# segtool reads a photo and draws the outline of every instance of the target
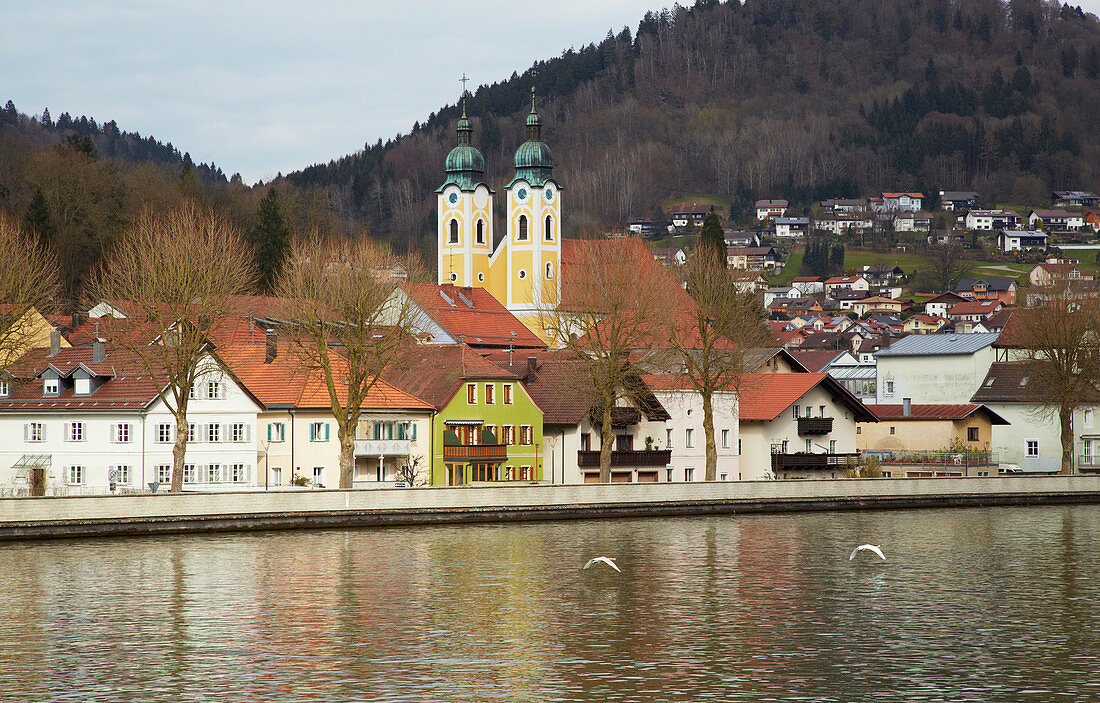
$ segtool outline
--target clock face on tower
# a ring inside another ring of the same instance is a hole
[[[551,186],[547,186],[544,191],[544,196],[547,202],[552,201],[555,196],[553,188]]]
[[[457,203],[459,198],[457,192],[451,191],[447,197],[448,202],[453,206]]]
[[[527,199],[527,192],[526,188],[521,187],[517,192],[517,196],[520,201]]]

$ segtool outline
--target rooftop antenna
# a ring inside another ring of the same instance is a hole
[[[509,367],[513,367],[514,342],[510,340],[509,347]]]

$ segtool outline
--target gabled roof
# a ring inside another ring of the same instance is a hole
[[[954,201],[972,200],[977,198],[979,194],[977,192],[967,191],[943,191],[941,194],[941,200]]]
[[[954,304],[968,300],[967,298],[952,292],[946,292],[935,296],[926,301],[925,300],[925,305],[932,303],[943,303]]]
[[[768,421],[776,419],[810,391],[820,385],[832,395],[833,399],[851,411],[856,421],[875,421],[875,416],[853,395],[827,373],[777,373],[773,374],[752,374],[744,377],[744,390],[739,401],[739,420],[744,421]]]
[[[516,373],[504,369],[481,356],[467,345],[413,345],[383,374],[383,378],[394,387],[425,401],[441,411],[465,382],[484,380],[518,380]]]
[[[757,208],[763,208],[780,207],[785,208],[789,204],[787,200],[779,199],[774,199],[772,200],[760,200],[756,201],[755,206]]]
[[[881,405],[869,404],[865,406],[882,421],[887,420],[893,421],[964,420],[977,413],[985,414],[993,425],[1009,425],[1010,423],[998,414],[981,404],[917,404],[911,405],[909,415],[904,414],[904,406],[899,404],[885,404]]]
[[[791,351],[792,356],[796,359],[810,372],[816,373],[824,371],[833,361],[847,353],[846,349],[800,349]]]
[[[918,192],[910,192],[888,193],[883,192],[882,195],[883,198],[899,198],[902,196],[908,196],[912,198],[923,198],[925,197],[922,193]]]
[[[709,204],[693,204],[682,204],[675,207],[670,211],[670,215],[683,214],[706,214],[715,210],[714,206]]]
[[[989,301],[968,301],[957,303],[948,310],[949,315],[991,314],[1000,306],[1004,304],[997,300],[991,300]]]
[[[1037,366],[1043,362],[1028,360],[1023,361],[1003,362],[992,363],[981,385],[970,400],[974,403],[1041,403],[1049,396],[1040,377]],[[1093,387],[1079,400],[1092,404],[1100,404],[1100,389]]]
[[[997,339],[999,333],[982,333],[958,334],[932,333],[934,334],[911,335],[893,342],[889,347],[878,352],[877,357],[892,357],[934,355],[968,355],[992,345]]]
[[[983,278],[981,279],[961,279],[956,288],[956,291],[972,291],[977,283],[984,283],[989,291],[1007,291],[1015,289],[1016,283],[1014,279],[1010,278]]]
[[[434,321],[455,339],[476,347],[546,348],[546,344],[538,337],[485,289],[473,287],[458,287],[451,284],[438,285],[430,284],[407,284],[404,289],[422,310]]]

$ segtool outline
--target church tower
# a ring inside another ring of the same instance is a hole
[[[561,188],[552,176],[554,162],[551,150],[541,139],[541,120],[536,110],[535,89],[531,89],[531,110],[526,121],[526,140],[517,150],[514,158],[515,176],[505,189],[507,196],[507,237],[490,260],[490,292],[540,337],[547,339],[548,333],[539,313],[556,309],[561,297]]]
[[[457,125],[457,144],[445,158],[446,179],[437,190],[438,236],[438,283],[469,287],[486,287],[489,270],[489,259],[492,252],[493,192],[484,181],[485,164],[483,155],[471,143],[472,128],[466,114],[466,93],[464,89],[462,99],[462,114]]]

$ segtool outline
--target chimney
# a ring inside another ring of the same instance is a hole
[[[83,322],[83,317],[81,313],[77,312],[72,314],[71,329],[74,330],[78,329]]]
[[[92,342],[92,359],[93,363],[101,363],[107,358],[106,344],[105,340],[98,338]]]
[[[907,417],[911,415],[911,398],[902,398],[902,412],[904,417]]]
[[[61,335],[59,330],[53,329],[50,333],[50,347],[48,356],[51,357],[56,356],[60,350],[60,343]]]
[[[537,377],[537,359],[533,356],[529,356],[527,359],[527,368],[525,378],[526,381],[534,381]]]
[[[265,338],[265,365],[273,362],[277,355],[277,338],[274,330],[267,330]]]

